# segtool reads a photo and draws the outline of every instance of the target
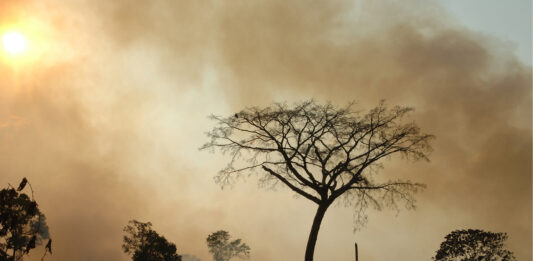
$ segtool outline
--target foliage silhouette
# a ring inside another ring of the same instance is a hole
[[[424,185],[422,184],[398,180],[380,181],[374,177],[383,160],[394,154],[399,154],[406,158],[428,160],[427,156],[431,149],[428,141],[434,136],[421,133],[419,128],[413,123],[402,123],[403,118],[413,109],[399,106],[388,109],[382,101],[378,106],[364,114],[352,110],[352,103],[342,109],[329,104],[319,104],[313,101],[306,101],[290,107],[285,104],[277,104],[264,108],[247,108],[229,117],[210,116],[218,125],[207,134],[210,139],[201,149],[220,150],[231,155],[231,161],[216,177],[216,181],[223,186],[231,183],[244,172],[260,173],[261,182],[271,185],[283,184],[293,191],[318,205],[306,247],[305,260],[312,261],[320,225],[327,209],[338,199],[342,198],[346,204],[355,206],[358,226],[366,221],[365,209],[370,206],[380,209],[385,205],[398,209],[398,201],[403,201],[408,209],[414,207],[413,194]]]
[[[155,231],[151,229],[152,224],[150,222],[144,223],[132,219],[124,229],[126,234],[123,238],[123,243],[122,248],[125,253],[132,255],[132,260],[137,261],[182,261],[181,256],[176,253],[177,250],[175,244],[167,241],[165,237],[161,236]]]
[[[510,251],[503,248],[504,242],[508,237],[506,233],[494,233],[481,230],[467,229],[469,230],[456,230],[445,236],[445,241],[442,243],[433,260],[440,261],[450,261],[454,260],[461,261],[516,261],[514,254]]]
[[[31,189],[31,184],[24,177],[17,189],[13,188],[11,184],[8,188],[0,190],[0,260],[22,260],[24,256],[29,254],[30,251],[40,245],[46,240],[48,240],[43,257],[49,252],[51,253],[51,241],[45,216],[40,210],[37,203],[33,198],[33,189],[31,192],[31,197],[25,193],[21,192],[29,184]]]
[[[230,236],[228,232],[223,230],[219,230],[209,235],[206,240],[210,253],[212,253],[215,261],[227,261],[234,257],[237,257],[243,259],[248,259],[250,256],[250,247],[245,244],[241,242],[241,239],[230,241]]]

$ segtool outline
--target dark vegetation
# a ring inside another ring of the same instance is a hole
[[[228,261],[234,257],[245,259],[249,259],[250,255],[250,247],[245,244],[241,242],[241,239],[230,241],[230,236],[228,232],[223,230],[219,230],[209,235],[206,240],[209,251],[213,256],[214,261]]]
[[[433,260],[440,261],[452,261],[450,260],[465,261],[516,261],[516,259],[511,251],[504,249],[504,242],[508,237],[506,233],[494,233],[476,229],[470,229],[466,230],[456,230],[445,236],[445,241],[442,243]]]
[[[10,185],[7,188],[0,190],[0,260],[22,260],[24,256],[29,254],[33,249],[47,241],[42,258],[48,253],[52,253],[51,242],[46,221],[45,215],[41,212],[37,203],[33,197],[33,191],[29,182],[25,177],[16,189]],[[31,196],[22,191],[31,191]]]
[[[152,224],[149,222],[144,223],[132,219],[124,229],[126,234],[123,238],[123,243],[122,247],[124,252],[132,256],[132,261],[182,261],[182,256],[177,254],[177,249],[175,244],[170,242],[165,238],[152,229]],[[230,242],[230,236],[228,232],[223,230],[219,230],[209,235],[206,240],[207,246],[215,261],[228,261],[233,258],[249,259],[250,255],[250,247],[243,243],[241,239],[236,239]]]
[[[124,252],[132,256],[132,260],[137,261],[180,261],[183,259],[177,253],[176,245],[168,241],[165,237],[161,236],[151,228],[152,224],[150,222],[144,223],[135,220],[131,220],[124,230],[126,234],[123,238],[123,243],[122,247]]]

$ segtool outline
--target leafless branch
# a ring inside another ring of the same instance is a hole
[[[373,109],[365,113],[357,112],[352,109],[353,103],[341,109],[330,104],[319,104],[311,100],[290,106],[286,104],[278,103],[266,108],[247,108],[229,117],[210,116],[218,125],[206,134],[211,140],[200,149],[218,149],[233,156],[231,162],[217,175],[217,181],[223,185],[230,182],[242,172],[249,171],[263,176],[262,180],[277,180],[298,194],[320,205],[328,205],[340,197],[349,198],[359,207],[373,206],[379,208],[384,204],[396,207],[398,201],[406,202],[408,206],[414,206],[413,194],[424,185],[407,181],[398,181],[383,183],[371,182],[369,171],[382,166],[383,160],[394,155],[401,155],[404,159],[427,160],[432,148],[429,143],[433,136],[421,132],[417,125],[404,119],[413,109],[399,106],[388,108],[383,101]]]

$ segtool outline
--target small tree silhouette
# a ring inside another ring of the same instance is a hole
[[[0,260],[22,260],[23,256],[28,255],[30,251],[40,245],[46,240],[48,240],[43,257],[49,252],[51,253],[51,241],[45,216],[39,209],[37,202],[33,198],[33,191],[30,183],[24,177],[17,189],[9,185],[8,188],[0,190]],[[25,193],[20,192],[29,186],[31,193],[31,197]]]
[[[234,257],[237,257],[243,259],[248,259],[250,256],[250,247],[245,244],[241,242],[241,239],[230,241],[230,236],[228,232],[223,230],[219,230],[209,235],[206,239],[210,254],[211,252],[215,261],[227,261]]]
[[[442,243],[433,260],[440,261],[517,261],[512,252],[503,248],[504,242],[508,237],[506,233],[495,233],[474,229],[470,229],[466,230],[456,230],[445,236],[446,240]]]
[[[144,223],[135,220],[131,220],[124,230],[127,234],[123,239],[124,242],[122,246],[124,252],[128,254],[132,255],[132,260],[137,261],[182,261],[181,256],[176,253],[177,250],[175,244],[167,241],[165,237],[161,236],[155,231],[151,229],[152,224],[150,222]]]

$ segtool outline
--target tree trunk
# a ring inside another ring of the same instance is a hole
[[[329,206],[329,204],[321,204],[318,208],[314,218],[307,244],[305,256],[305,261],[313,261],[314,252],[316,244],[318,234],[320,226],[327,209]]]

